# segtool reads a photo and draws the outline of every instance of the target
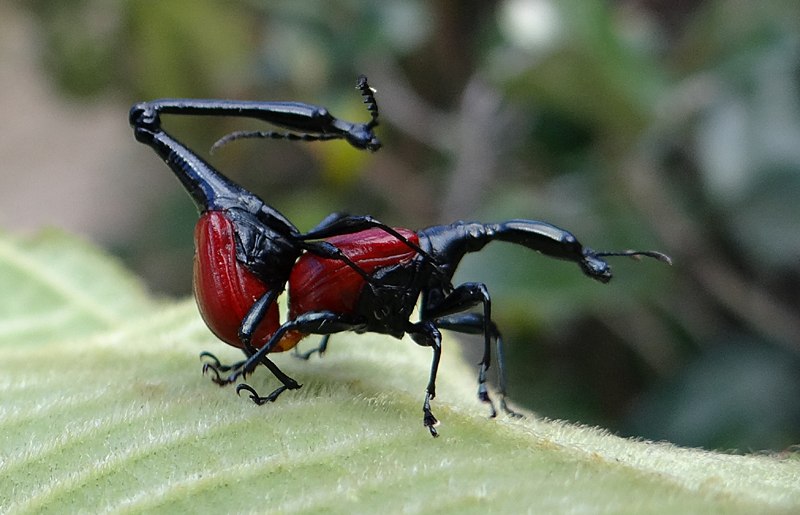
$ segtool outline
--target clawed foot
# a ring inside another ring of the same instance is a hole
[[[490,418],[494,418],[498,415],[494,405],[489,396],[485,385],[482,384],[479,386],[478,397],[481,402],[486,403],[490,406],[491,411]]]
[[[289,389],[288,385],[283,385],[275,390],[267,396],[262,397],[250,386],[246,384],[239,384],[236,389],[238,395],[240,395],[243,390],[249,392],[249,396],[252,401],[259,406],[270,402],[274,402],[283,391]],[[295,388],[292,389],[298,388],[303,385],[297,384]]]
[[[211,365],[207,363],[203,365],[203,375],[209,371],[213,372],[212,382],[220,386],[226,386],[235,383],[240,377],[244,378],[244,374],[242,370],[237,371],[227,377],[222,378],[218,370]]]
[[[440,422],[434,417],[429,409],[423,409],[424,413],[423,420],[424,425],[430,432],[433,437],[438,437],[439,435],[435,428]]]
[[[246,360],[239,361],[231,365],[224,365],[220,362],[216,356],[206,351],[200,353],[201,361],[204,357],[209,359],[212,361],[204,363],[204,368],[212,368],[220,372],[225,372],[241,368],[246,362]]]
[[[507,406],[504,396],[501,396],[500,405],[502,410],[509,416],[513,418],[523,418],[523,415],[514,411]]]
[[[425,399],[423,406],[423,422],[424,426],[428,429],[433,437],[439,437],[438,433],[435,428],[439,423],[439,422],[433,415],[430,409],[430,401],[435,395],[428,392]]]
[[[203,363],[202,371],[204,375],[210,371],[214,374],[212,381],[216,384],[223,386],[234,383],[241,377],[244,378],[244,373],[243,366],[247,361],[240,361],[230,366],[222,365],[218,359],[213,354],[206,352],[202,352],[200,355],[201,358],[208,358],[211,360]],[[236,371],[225,378],[221,377],[220,372],[226,372],[232,370]]]
[[[480,401],[489,404],[491,411],[490,418],[496,418],[498,413],[493,402],[492,401],[484,384],[479,385],[478,397]],[[504,394],[500,394],[500,407],[505,414],[514,418],[521,418],[524,416],[509,408],[506,402]]]

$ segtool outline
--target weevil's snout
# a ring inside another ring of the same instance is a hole
[[[377,137],[373,135],[369,142],[367,143],[366,148],[371,152],[375,152],[380,149],[382,145],[380,141]]]
[[[638,259],[643,256],[653,258],[671,265],[673,260],[668,256],[660,252],[652,251],[641,251],[629,250],[618,252],[597,252],[591,249],[584,247],[582,250],[583,258],[580,263],[580,265],[586,275],[601,282],[606,283],[612,278],[610,267],[601,257],[608,256],[623,256]]]
[[[608,283],[613,277],[610,267],[606,261],[596,256],[594,252],[590,249],[584,249],[584,257],[579,263],[580,266],[585,275],[602,283]]]

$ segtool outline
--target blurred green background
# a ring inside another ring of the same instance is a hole
[[[606,286],[587,280],[576,267],[498,243],[464,261],[456,280],[486,282],[493,296],[494,316],[506,338],[511,400],[544,416],[604,427],[618,434],[739,452],[785,449],[800,442],[800,3],[795,1],[719,0],[418,0],[238,1],[196,0],[8,0],[0,6],[0,187],[4,193],[0,226],[17,233],[55,224],[83,234],[121,256],[159,295],[189,295],[195,207],[151,151],[133,141],[126,115],[133,102],[164,97],[197,97],[303,101],[328,107],[336,116],[355,121],[368,119],[354,81],[363,72],[377,90],[384,148],[375,155],[357,153],[342,143],[312,144],[252,140],[233,143],[209,157],[216,166],[307,229],[333,211],[368,213],[394,225],[416,228],[463,219],[490,221],[517,218],[543,219],[574,232],[584,244],[601,250],[655,249],[672,255],[675,266],[615,258],[615,280]],[[233,130],[264,128],[239,119],[168,119],[172,132],[205,157],[214,140]],[[468,356],[477,363],[480,341],[465,338]]]

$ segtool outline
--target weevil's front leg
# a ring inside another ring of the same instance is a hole
[[[431,411],[430,404],[430,400],[436,397],[436,380],[441,354],[441,334],[434,324],[429,321],[423,321],[416,324],[409,324],[407,331],[409,335],[418,345],[430,347],[433,349],[433,355],[429,382],[426,389],[426,394],[423,406],[423,423],[433,437],[439,437],[438,433],[435,428],[439,423]]]

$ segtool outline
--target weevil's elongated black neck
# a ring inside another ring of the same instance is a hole
[[[308,135],[318,135],[322,139],[345,139],[356,148],[374,151],[380,148],[380,143],[371,130],[377,123],[375,115],[370,123],[356,124],[335,118],[325,108],[298,102],[272,102],[189,99],[162,99],[136,104],[131,110],[129,119],[137,140],[153,148],[167,163],[183,184],[201,210],[238,207],[254,213],[262,210],[262,215],[275,220],[290,231],[295,227],[280,214],[264,205],[258,198],[226,178],[206,162],[163,130],[160,119],[161,114],[205,116],[227,116],[253,118]]]
[[[169,106],[160,105],[161,101],[137,103],[131,110],[129,120],[138,141],[149,146],[163,159],[178,178],[194,201],[200,211],[228,209],[234,207],[255,213],[262,209],[263,203],[259,198],[227,178],[188,148],[163,130],[160,119],[160,109],[170,111]]]
[[[147,142],[166,163],[175,174],[194,201],[200,211],[227,209],[231,207],[240,207],[252,212],[257,212],[260,208],[261,201],[253,194],[226,178],[213,167],[164,131],[153,134],[151,142]]]
[[[447,273],[452,275],[459,263],[466,253],[481,251],[488,243],[496,240],[518,244],[552,257],[580,263],[585,258],[582,247],[573,234],[547,223],[529,220],[511,220],[505,222],[484,224],[475,222],[460,222],[447,226],[436,226],[420,231],[420,237],[427,240],[432,255],[439,263],[443,263]]]

